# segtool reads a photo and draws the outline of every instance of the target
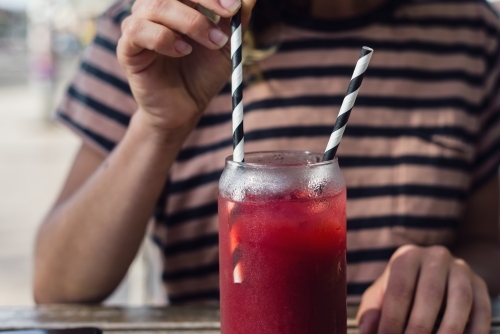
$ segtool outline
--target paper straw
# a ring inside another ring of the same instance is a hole
[[[232,29],[231,44],[232,74],[232,106],[233,110],[232,114],[233,136],[233,160],[236,162],[244,162],[244,138],[243,117],[244,113],[243,106],[243,73],[242,50],[242,38],[241,9],[232,19],[231,24]],[[233,260],[233,282],[240,285],[243,281],[243,273],[239,245],[235,238],[231,248]]]
[[[243,81],[242,46],[241,9],[232,19],[231,24],[232,28],[231,45],[232,71],[232,106],[233,110],[232,114],[233,130],[233,160],[236,162],[244,162],[244,141],[243,118],[243,89],[242,85]]]
[[[344,99],[331,136],[323,157],[323,161],[333,160],[335,157],[352,110],[359,92],[365,73],[369,65],[374,50],[368,47],[363,47],[348,88],[346,95]]]

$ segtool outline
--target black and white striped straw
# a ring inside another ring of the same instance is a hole
[[[231,24],[232,28],[231,45],[232,71],[232,104],[233,110],[232,114],[233,134],[233,162],[244,162],[244,137],[243,118],[244,114],[243,105],[243,80],[242,39],[241,9],[232,19]],[[233,282],[240,285],[243,281],[243,275],[241,263],[239,245],[233,251]]]
[[[323,157],[323,161],[333,160],[335,157],[347,124],[350,115],[353,108],[361,86],[365,73],[369,65],[373,53],[373,49],[367,47],[363,47],[352,77],[348,89],[337,118],[334,128]]]
[[[232,19],[231,24],[232,28],[231,45],[232,71],[232,103],[233,111],[232,115],[233,129],[233,160],[236,162],[244,162],[244,147],[243,110],[243,74],[242,51],[242,36],[241,13],[241,9]]]

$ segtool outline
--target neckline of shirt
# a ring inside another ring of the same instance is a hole
[[[406,0],[389,0],[389,1],[369,12],[359,16],[347,19],[320,19],[300,16],[296,16],[289,14],[284,16],[283,21],[286,25],[307,30],[322,32],[331,32],[351,30],[361,28],[372,24],[376,22],[380,22],[392,16],[395,10],[408,1]]]

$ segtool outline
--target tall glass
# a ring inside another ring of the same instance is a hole
[[[321,163],[322,154],[294,151],[277,151],[275,152],[245,153],[245,163],[232,162],[232,157],[228,158],[219,185],[219,227],[220,261],[221,318],[222,334],[338,334],[346,334],[346,197],[345,182],[336,160]]]

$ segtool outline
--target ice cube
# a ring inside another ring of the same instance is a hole
[[[243,271],[241,262],[237,264],[234,269],[233,274],[234,283],[239,284],[241,284],[243,281]]]
[[[308,211],[311,213],[316,214],[329,210],[329,201],[326,199],[320,199],[316,200],[310,202],[312,203],[308,206]]]
[[[234,253],[237,248],[238,248],[240,242],[240,238],[237,227],[230,230],[230,245],[231,253]]]

